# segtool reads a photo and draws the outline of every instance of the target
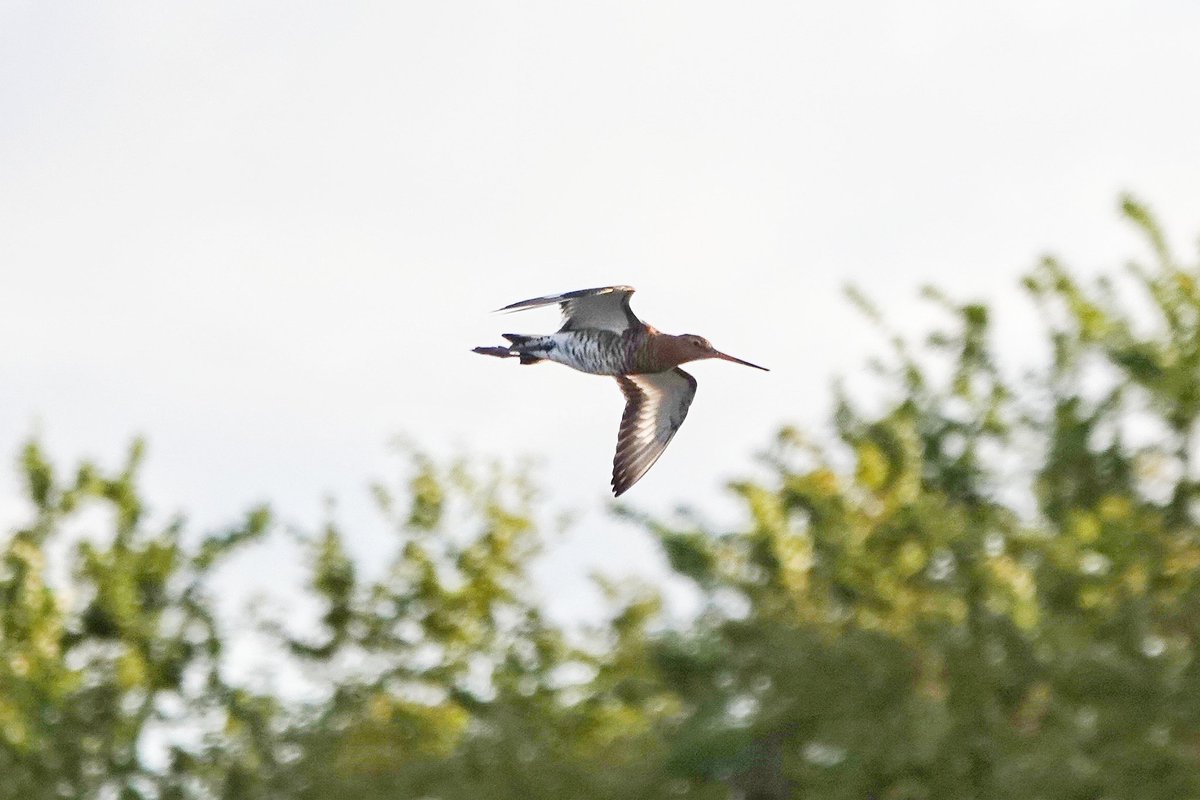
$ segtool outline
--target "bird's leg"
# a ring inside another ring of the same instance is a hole
[[[510,342],[510,346],[476,347],[472,352],[503,358],[518,357],[521,364],[534,364],[544,360],[542,356],[528,352],[525,346],[532,340],[542,341],[546,337],[537,337],[514,334],[501,334]]]
[[[473,352],[486,355],[503,358],[515,357],[520,355],[508,347],[501,346],[485,347],[481,346],[473,349]]]

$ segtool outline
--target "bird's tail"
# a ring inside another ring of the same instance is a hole
[[[521,364],[535,364],[544,359],[522,351],[522,346],[534,337],[525,335],[512,334],[508,333],[501,335],[511,343],[507,346],[479,347],[474,348],[472,352],[503,358],[518,357]]]

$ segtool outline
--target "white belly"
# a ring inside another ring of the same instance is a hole
[[[536,355],[586,373],[605,375],[614,375],[623,373],[626,359],[625,343],[619,334],[606,331],[565,331],[538,338],[528,344],[537,347]]]

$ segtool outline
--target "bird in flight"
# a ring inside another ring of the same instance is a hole
[[[522,365],[547,361],[557,362],[586,373],[614,376],[627,402],[620,426],[611,482],[614,495],[619,497],[639,480],[659,458],[685,419],[697,387],[696,379],[678,366],[689,361],[716,358],[767,371],[765,368],[718,351],[703,337],[691,334],[675,335],[663,333],[638,319],[629,306],[634,289],[628,286],[607,286],[524,300],[497,310],[510,312],[558,304],[563,312],[563,325],[556,333],[543,335],[502,334],[509,345],[474,348],[473,352],[503,358],[518,358]]]

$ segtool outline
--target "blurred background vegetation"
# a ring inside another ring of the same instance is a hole
[[[782,431],[765,456],[769,478],[731,485],[744,510],[740,526],[718,531],[685,517],[661,520],[622,510],[658,541],[674,572],[702,596],[700,613],[681,621],[664,614],[659,587],[606,586],[610,605],[603,624],[568,628],[550,621],[529,577],[529,563],[543,542],[537,496],[526,477],[471,463],[440,463],[414,451],[400,488],[374,490],[396,537],[381,577],[368,579],[343,546],[348,534],[333,523],[302,539],[311,569],[294,611],[281,619],[261,611],[241,623],[304,691],[275,693],[238,682],[227,662],[232,632],[217,614],[213,577],[224,561],[281,534],[268,508],[253,509],[226,531],[200,536],[180,521],[152,526],[138,485],[139,443],[119,470],[52,465],[35,440],[20,450],[19,473],[31,513],[24,526],[0,533],[0,798],[508,798],[901,799],[918,798],[1200,798],[1200,535],[1193,436],[1200,407],[1200,271],[1176,261],[1148,212],[1127,199],[1124,214],[1145,233],[1153,261],[1085,286],[1053,258],[1041,262],[1024,281],[1045,325],[1046,357],[1031,353],[1016,376],[998,366],[988,323],[996,310],[927,293],[944,311],[944,326],[913,342],[887,332],[887,310],[856,299],[892,344],[864,391],[839,390],[832,434]]]

